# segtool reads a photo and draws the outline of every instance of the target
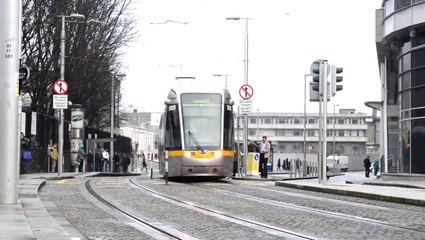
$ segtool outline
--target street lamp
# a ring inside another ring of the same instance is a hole
[[[65,19],[68,18],[79,18],[84,20],[85,16],[81,14],[74,13],[70,15],[61,15],[57,17],[61,17],[61,46],[60,67],[60,80],[65,80],[65,30],[66,32],[65,25]],[[63,109],[60,109],[59,113],[58,140],[58,177],[61,174],[64,161],[63,157],[64,125],[64,118]]]
[[[114,93],[115,78],[120,79],[126,77],[126,75],[124,74],[116,74],[116,73],[112,71],[111,74],[112,74],[111,81],[111,110],[111,117],[110,124],[111,122],[110,131],[110,139],[111,137],[110,144],[110,162],[111,164],[110,171],[113,172],[114,162],[113,163],[114,149],[114,138],[113,140],[114,134],[114,125],[115,111],[114,107],[115,103],[115,91]]]
[[[223,74],[214,74],[213,77],[219,77],[224,76],[225,78],[225,86],[226,90],[228,85],[227,84],[227,77],[230,75],[226,74],[222,75]]]
[[[225,19],[228,20],[245,20],[245,38],[244,42],[245,48],[244,70],[244,84],[248,84],[248,21],[253,19],[251,18],[229,17]],[[244,126],[243,133],[244,131],[243,138],[243,147],[245,159],[248,155],[247,143],[248,137],[248,118],[247,114],[244,114]],[[240,165],[239,162],[238,165]]]
[[[306,168],[307,170],[306,161],[306,120],[307,122],[306,113],[306,96],[307,76],[311,76],[311,74],[304,74],[304,126],[303,137],[304,135],[303,144],[303,152],[304,156],[303,163],[303,176],[306,176],[307,173]]]
[[[333,157],[334,171],[335,173],[335,166],[336,168],[335,159],[335,140],[336,136],[335,131],[336,117],[335,108],[341,106],[338,104],[334,104],[333,107],[333,113],[334,117],[333,122]]]

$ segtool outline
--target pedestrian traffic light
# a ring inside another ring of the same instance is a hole
[[[332,96],[335,96],[337,91],[339,91],[343,89],[343,85],[337,85],[338,82],[342,82],[343,80],[343,76],[339,76],[336,74],[339,74],[343,72],[343,68],[341,67],[337,67],[333,65],[331,67],[331,92]]]

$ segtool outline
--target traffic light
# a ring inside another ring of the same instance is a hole
[[[335,96],[337,91],[339,91],[343,89],[343,85],[337,85],[338,82],[342,82],[343,80],[343,76],[339,76],[336,74],[339,74],[343,72],[343,68],[341,67],[337,67],[333,65],[331,67],[331,92],[332,96]]]
[[[311,85],[313,90],[319,92],[320,94],[322,93],[321,88],[322,88],[320,82],[321,84],[321,67],[322,63],[326,60],[320,59],[318,59],[311,64],[311,68],[310,71],[313,81]]]

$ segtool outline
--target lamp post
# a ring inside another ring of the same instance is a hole
[[[114,152],[114,125],[115,111],[114,107],[115,103],[115,92],[114,88],[115,82],[115,78],[122,78],[126,76],[125,74],[117,74],[114,72],[110,72],[112,73],[111,82],[111,104],[110,108],[111,112],[111,117],[110,124],[111,122],[110,131],[110,139],[111,137],[110,144],[110,164],[111,162],[110,172],[113,172],[114,164],[113,160]]]
[[[336,115],[335,108],[340,106],[338,105],[340,104],[334,104],[333,107],[333,116],[334,114],[333,119],[334,117],[333,122],[333,157],[334,173],[335,171],[335,166],[336,168],[335,159],[335,142],[336,136],[335,132],[336,133],[335,129],[336,119]]]
[[[311,74],[304,74],[304,123],[303,138],[304,136],[303,143],[303,152],[304,156],[303,161],[303,176],[306,176],[307,173],[306,168],[307,167],[306,164],[306,120],[307,122],[306,113],[306,96],[307,76],[311,76]]]
[[[244,43],[245,47],[244,72],[244,84],[248,84],[248,60],[249,62],[248,53],[248,21],[253,19],[251,18],[230,17],[229,17],[225,19],[228,20],[245,20],[245,38]],[[246,113],[244,116],[243,143],[243,147],[245,159],[247,159],[248,153],[247,143],[248,137],[248,117]]]
[[[213,77],[219,77],[224,76],[225,78],[225,86],[226,90],[228,86],[227,83],[227,77],[230,75],[226,74],[222,75],[223,74],[214,74]]]
[[[77,18],[84,19],[85,15],[73,13],[75,14],[67,15],[61,15],[57,17],[61,17],[61,45],[60,68],[60,75],[59,79],[61,80],[65,80],[65,35],[66,37],[65,20],[67,18]],[[58,176],[60,176],[63,170],[63,165],[64,161],[63,157],[64,127],[64,118],[63,109],[59,109],[58,142]]]

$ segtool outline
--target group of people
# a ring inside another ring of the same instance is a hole
[[[379,160],[375,160],[373,164],[373,167],[369,156],[367,156],[364,160],[365,176],[366,178],[369,178],[370,173],[372,167],[373,168],[374,176],[377,176],[377,174],[379,170]]]
[[[282,162],[280,158],[278,160],[277,167],[277,171],[290,171],[290,162],[288,158],[285,159],[284,158]]]

